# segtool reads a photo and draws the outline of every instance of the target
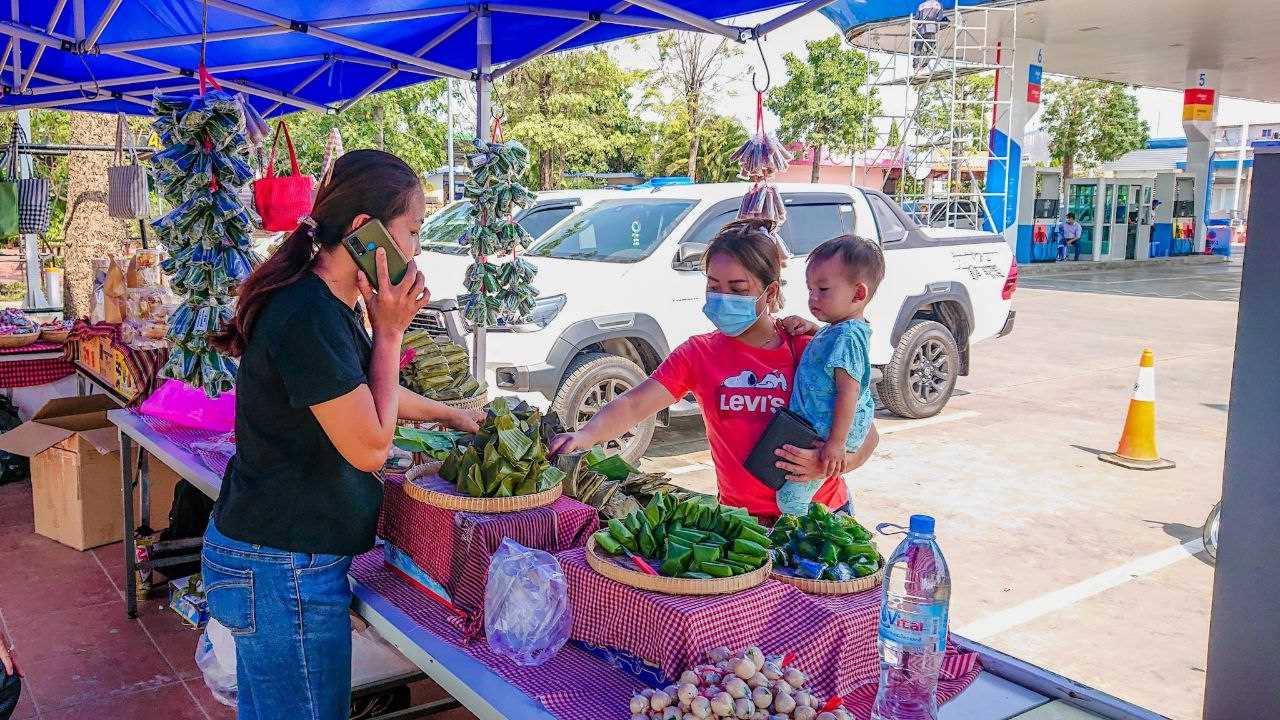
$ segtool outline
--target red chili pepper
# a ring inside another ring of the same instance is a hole
[[[641,558],[628,550],[624,546],[623,551],[632,562],[643,572],[647,574],[656,576],[660,573],[656,571]]]
[[[797,654],[793,651],[788,651],[783,657],[781,661],[781,667],[785,668],[794,662],[797,658]]]
[[[830,712],[841,706],[843,703],[842,699],[838,696],[831,696],[818,712]]]

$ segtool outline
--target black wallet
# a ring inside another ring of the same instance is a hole
[[[824,441],[810,423],[797,414],[785,408],[781,408],[775,414],[749,455],[744,465],[746,469],[767,486],[774,490],[781,488],[786,482],[786,471],[776,466],[777,461],[776,450],[785,445],[790,445],[803,448],[809,448]]]

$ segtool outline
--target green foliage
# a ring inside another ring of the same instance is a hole
[[[867,87],[868,77],[876,71],[877,64],[857,49],[843,49],[839,35],[817,41],[806,41],[807,57],[802,59],[789,52],[783,58],[789,76],[786,83],[771,90],[767,96],[766,105],[780,118],[779,137],[784,142],[800,141],[817,149],[815,160],[821,157],[821,149],[847,153],[862,149],[869,144],[865,133],[860,131],[865,121],[879,113],[880,104],[874,88]]]
[[[678,108],[666,110],[668,121],[679,114],[683,116],[686,128],[694,128],[693,132],[686,130],[686,160],[684,169],[673,174],[687,175],[699,181],[713,181],[700,175],[703,129],[714,117],[713,107],[717,99],[725,95],[732,96],[733,83],[740,77],[729,72],[730,61],[742,55],[742,48],[723,37],[714,37],[703,33],[679,31],[664,33],[657,37],[657,56],[653,59],[658,69],[651,77],[650,88],[657,93],[663,93]]]
[[[295,146],[302,172],[316,176],[321,171],[326,143],[330,129],[337,126],[346,151],[365,148],[381,149],[398,156],[422,175],[444,164],[446,159],[445,143],[446,125],[441,119],[447,99],[445,81],[437,80],[369,95],[337,115],[330,115],[309,111],[302,111],[290,114],[286,118]],[[282,137],[277,154],[276,166],[288,170],[287,151]],[[275,120],[271,124],[274,132]]]
[[[729,158],[748,138],[748,132],[736,118],[714,115],[704,121],[698,134],[700,151],[697,160],[697,179],[701,182],[731,182],[739,179],[740,166]],[[691,135],[688,117],[681,105],[674,104],[667,107],[654,148],[654,155],[648,167],[648,174],[652,176],[686,175]]]
[[[967,155],[984,154],[988,148],[990,128],[989,102],[994,94],[994,74],[962,76],[956,80],[954,95],[955,127],[959,150]],[[916,115],[920,140],[925,142],[950,136],[953,106],[950,80],[932,82],[922,89],[918,97]]]
[[[565,170],[591,171],[634,169],[649,150],[644,123],[632,115],[632,105],[637,102],[632,88],[645,78],[644,72],[623,70],[603,48],[582,51],[552,54],[535,59],[511,72],[495,84],[494,92],[498,105],[505,114],[504,129],[506,138],[518,140],[528,147],[533,160],[530,179],[535,187],[545,190],[561,187]]]
[[[1101,81],[1066,79],[1048,81],[1044,88],[1045,105],[1040,123],[1049,135],[1051,156],[1054,162],[1062,167],[1064,182],[1072,176],[1076,165],[1089,169],[1116,159],[1126,153],[1144,147],[1149,137],[1150,126],[1139,116],[1136,96],[1125,86]]]
[[[896,147],[902,143],[901,133],[898,121],[895,119],[891,122],[886,141],[886,146],[891,147]]]

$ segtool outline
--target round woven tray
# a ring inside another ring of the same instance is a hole
[[[477,410],[485,408],[488,403],[487,391],[474,396],[457,400],[449,400],[439,401],[447,406],[460,409],[471,410]]]
[[[853,594],[873,589],[881,585],[884,574],[884,559],[880,558],[879,570],[871,575],[846,581],[817,580],[799,577],[775,570],[770,574],[771,578],[794,586],[802,591],[810,594],[833,595]]]
[[[499,513],[519,511],[546,506],[556,501],[562,495],[562,483],[547,490],[534,494],[497,498],[479,498],[460,494],[452,484],[438,476],[439,463],[428,463],[410,469],[406,475],[405,492],[412,498],[423,503],[448,510],[482,513]]]
[[[621,565],[630,561],[623,557],[616,560],[598,550],[595,539],[591,536],[586,547],[586,560],[595,571],[613,580],[638,589],[674,595],[714,595],[734,593],[756,587],[768,579],[772,566],[770,562],[753,571],[732,577],[710,579],[676,578],[652,575]]]
[[[0,348],[20,348],[35,343],[41,336],[41,332],[37,331],[36,332],[24,334],[0,335]]]
[[[65,343],[69,336],[70,330],[42,330],[38,338],[42,341],[57,343]]]

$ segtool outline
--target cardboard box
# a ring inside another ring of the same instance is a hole
[[[169,586],[169,606],[193,628],[198,629],[204,628],[209,619],[208,603],[204,592],[200,575],[192,575],[187,577],[170,581]]]
[[[83,550],[119,541],[123,538],[123,500],[118,429],[107,420],[106,412],[118,406],[105,395],[51,399],[26,423],[0,436],[0,449],[31,458],[31,469],[35,532],[79,550]],[[178,476],[153,458],[149,462],[151,484],[152,528],[167,527],[167,516]],[[136,468],[136,450],[131,459]],[[135,492],[134,503],[137,510],[138,500]]]

